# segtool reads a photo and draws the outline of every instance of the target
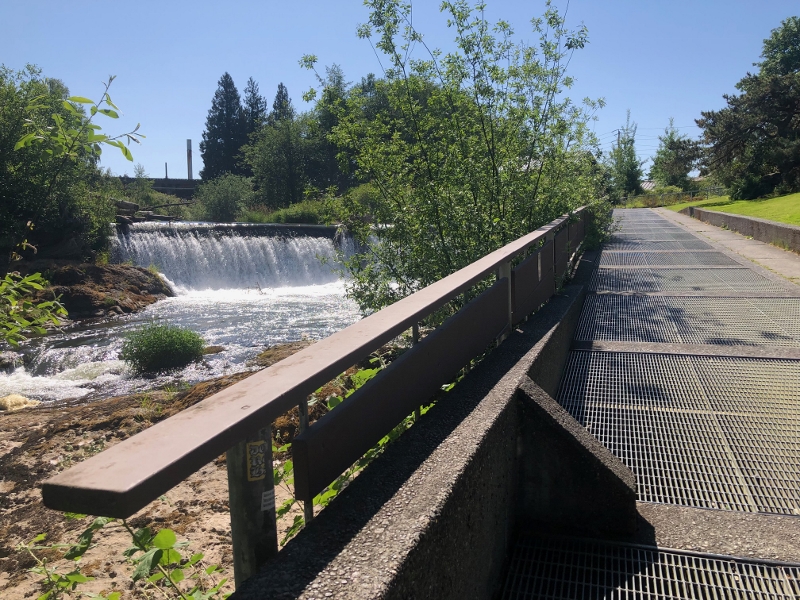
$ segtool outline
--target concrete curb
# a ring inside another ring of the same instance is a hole
[[[757,218],[721,212],[707,210],[695,207],[688,207],[678,212],[715,226],[728,229],[757,240],[799,253],[800,253],[800,227]]]

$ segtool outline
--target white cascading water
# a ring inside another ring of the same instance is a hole
[[[228,235],[183,224],[166,228],[162,225],[142,224],[131,227],[130,234],[118,233],[112,240],[112,255],[115,262],[131,262],[141,266],[154,265],[178,290],[204,290],[266,288],[315,285],[330,283],[338,279],[333,267],[335,260],[335,250],[333,240],[322,237],[280,237],[251,235],[247,228],[241,226]]]
[[[130,262],[141,267],[155,266],[174,289],[176,296],[156,303],[135,314],[96,323],[75,325],[29,341],[21,348],[26,363],[9,373],[0,373],[0,397],[13,393],[48,402],[77,398],[89,400],[148,389],[176,381],[194,382],[251,368],[247,362],[266,346],[303,338],[320,339],[355,322],[360,317],[356,306],[344,296],[344,284],[337,276],[335,243],[329,238],[307,236],[275,237],[274,228],[242,225],[139,224],[111,238],[113,262]],[[145,378],[132,373],[118,357],[125,334],[149,322],[167,323],[189,328],[201,334],[207,345],[223,346],[224,351],[206,356],[203,362],[174,373]],[[352,243],[345,239],[345,255],[352,251]]]

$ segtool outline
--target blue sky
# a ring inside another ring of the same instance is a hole
[[[125,115],[118,121],[101,122],[107,133],[119,133],[140,123],[146,137],[141,146],[132,148],[135,163],[141,163],[151,177],[163,177],[165,161],[171,177],[186,177],[186,138],[193,140],[195,178],[202,166],[198,146],[219,77],[228,70],[241,93],[248,77],[253,76],[270,105],[279,82],[285,83],[296,107],[303,109],[301,94],[315,83],[312,75],[297,65],[302,54],[317,54],[321,64],[340,64],[350,82],[370,72],[380,73],[380,67],[369,45],[355,36],[356,26],[368,18],[361,0],[271,2],[150,1],[116,3],[4,0],[0,4],[0,63],[15,69],[34,62],[47,76],[64,80],[73,94],[94,97],[102,93],[102,83],[111,73],[117,76],[110,94]],[[642,159],[653,154],[670,116],[685,134],[697,136],[694,120],[702,111],[723,107],[722,94],[735,92],[734,86],[759,58],[763,39],[787,17],[800,13],[796,0],[669,0],[571,0],[567,18],[570,25],[586,24],[591,42],[574,56],[569,71],[578,81],[569,95],[574,98],[605,98],[607,105],[599,113],[595,129],[607,150],[628,109],[638,126],[637,145]],[[532,42],[529,19],[544,12],[543,1],[488,0],[488,18],[509,20],[520,38]],[[415,23],[430,45],[446,48],[452,38],[435,0],[414,1]],[[102,164],[117,174],[133,174],[133,165],[110,149],[104,153]],[[555,2],[563,11],[566,1]]]

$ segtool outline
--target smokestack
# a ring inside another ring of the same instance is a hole
[[[167,162],[165,162],[165,179],[168,179],[168,169]]]
[[[193,179],[192,166],[192,156],[191,139],[187,139],[187,157],[188,177],[189,181]]]

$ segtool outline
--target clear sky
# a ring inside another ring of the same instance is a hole
[[[202,167],[198,146],[219,77],[228,70],[242,94],[248,76],[257,81],[270,106],[279,82],[284,82],[297,109],[305,109],[300,95],[315,83],[312,75],[297,65],[302,54],[317,54],[321,65],[338,63],[349,81],[357,81],[369,72],[380,73],[380,66],[368,43],[355,37],[356,26],[368,18],[361,0],[230,1],[140,0],[125,3],[67,2],[56,0],[0,0],[0,64],[16,69],[33,62],[49,77],[61,78],[75,95],[98,97],[109,74],[117,75],[110,94],[125,115],[118,121],[100,121],[107,133],[119,133],[141,123],[141,130],[147,137],[140,146],[132,148],[135,163],[141,163],[151,177],[164,177],[164,162],[168,163],[170,177],[186,177],[186,139],[192,139],[195,178]],[[575,54],[569,70],[578,81],[569,96],[604,98],[608,104],[599,113],[595,129],[605,150],[615,138],[615,130],[624,123],[627,108],[638,125],[637,148],[642,159],[653,154],[670,116],[692,138],[698,134],[694,121],[701,111],[723,107],[722,94],[735,92],[734,86],[759,58],[763,39],[787,17],[800,13],[798,0],[570,0],[567,19],[572,27],[584,23],[589,31],[589,45]],[[488,16],[508,20],[522,39],[534,42],[528,20],[544,12],[544,1],[488,0]],[[414,1],[414,21],[430,45],[446,48],[452,38],[438,9],[438,0]],[[133,174],[133,165],[111,148],[103,154],[102,165],[117,174]],[[561,0],[555,3],[562,11],[568,4]]]

